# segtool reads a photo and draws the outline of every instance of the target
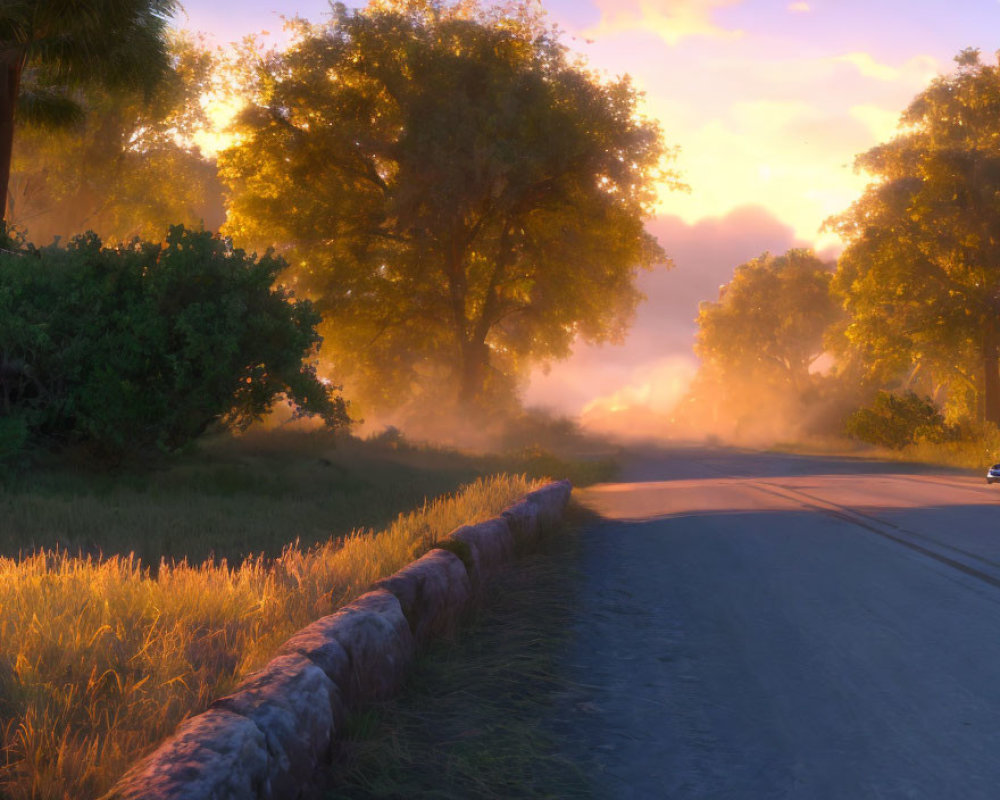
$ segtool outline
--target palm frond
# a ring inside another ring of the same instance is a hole
[[[0,4],[0,57],[6,51],[24,53],[28,64],[44,75],[45,82],[72,85],[94,82],[126,88],[149,89],[167,69],[169,62],[166,50],[166,29],[170,16],[178,6],[175,0],[3,0]]]
[[[19,97],[17,109],[17,123],[54,128],[65,128],[82,122],[85,114],[82,105],[66,93],[46,88],[25,88]]]

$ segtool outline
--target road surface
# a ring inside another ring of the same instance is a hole
[[[1000,798],[1000,489],[975,476],[853,460],[691,449],[638,455],[628,463],[622,482],[577,493],[602,519],[585,530],[582,549],[582,581],[572,641],[562,666],[573,688],[558,700],[554,725],[569,743],[566,754],[590,763],[597,796],[609,798]]]

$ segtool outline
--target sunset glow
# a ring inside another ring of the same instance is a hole
[[[992,736],[1000,705],[987,644],[1000,641],[1000,216],[1000,0],[82,0],[0,0],[0,453],[0,800],[372,796],[671,797],[873,796],[990,797],[1000,777]]]
[[[736,265],[767,250],[806,245],[833,258],[842,245],[834,234],[822,229],[825,219],[846,209],[866,186],[867,177],[854,171],[854,156],[893,136],[902,110],[938,74],[951,72],[954,56],[964,47],[980,47],[987,55],[997,47],[985,32],[1000,30],[1000,4],[932,1],[918,4],[894,0],[873,4],[855,0],[767,3],[762,0],[549,0],[543,4],[568,46],[584,55],[592,67],[610,76],[628,74],[645,93],[645,113],[660,121],[667,141],[680,149],[674,166],[691,192],[662,190],[652,227],[677,266],[673,274],[643,278],[650,301],[642,306],[627,343],[610,360],[608,350],[579,345],[572,359],[533,376],[526,400],[572,412],[615,405],[624,396],[635,399],[649,382],[633,376],[658,373],[664,358],[692,359],[690,346],[698,300],[710,298]],[[322,20],[328,6],[319,0],[280,6],[261,0],[245,4],[191,0],[181,24],[210,33],[221,44],[261,30],[279,31],[282,15]],[[656,295],[689,296],[691,285],[706,286],[709,293],[669,308],[655,303]],[[729,237],[725,242],[694,241],[701,230]],[[666,313],[675,333],[656,343]]]

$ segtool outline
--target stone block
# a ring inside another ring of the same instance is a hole
[[[267,780],[269,758],[265,735],[255,723],[246,717],[224,709],[211,709],[183,722],[174,734],[150,755],[132,767],[102,800],[257,800],[262,796]]]
[[[572,486],[568,479],[548,484],[547,485],[526,495],[525,500],[535,506],[538,511],[538,522],[541,532],[553,528],[561,522],[572,491]]]
[[[336,615],[328,615],[317,620],[293,634],[277,651],[277,655],[298,654],[311,660],[341,689],[348,685],[350,670],[350,659],[346,651],[333,634],[331,628],[338,624]]]
[[[261,791],[261,800],[295,800],[300,796],[303,786],[316,772],[319,766],[329,764],[332,742],[342,725],[344,712],[339,689],[313,661],[299,654],[278,655],[260,671],[252,675],[231,694],[215,701],[210,708],[231,711],[252,720],[264,734],[268,755],[267,779]]]
[[[514,538],[506,520],[502,518],[494,518],[478,524],[460,527],[449,534],[447,538],[465,543],[470,549],[475,573],[474,580],[481,584],[487,580],[512,561],[514,554]]]
[[[345,684],[340,687],[347,705],[354,709],[365,702],[390,697],[402,683],[414,655],[414,638],[399,602],[393,594],[382,588],[367,593],[341,609],[330,618],[329,633],[343,647],[349,658],[349,673]]]
[[[372,588],[387,590],[396,597],[409,624],[416,645],[423,645],[433,638],[453,631],[471,596],[471,588],[469,576],[462,561],[455,554],[439,549],[434,549],[389,577],[378,581]]]
[[[525,498],[510,506],[502,512],[502,516],[512,534],[515,546],[521,550],[530,549],[537,543],[540,532],[539,517],[539,509],[537,505],[530,502]]]

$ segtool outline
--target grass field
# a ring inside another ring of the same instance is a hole
[[[78,469],[42,469],[6,485],[0,499],[3,556],[0,568],[0,796],[12,800],[98,797],[138,756],[269,658],[278,644],[297,629],[364,591],[375,580],[398,569],[459,524],[492,516],[531,487],[533,475],[572,476],[580,483],[605,476],[610,462],[567,462],[537,451],[502,457],[360,442],[333,443],[321,435],[281,434],[216,442],[183,459],[142,472],[94,476]]]
[[[297,540],[304,547],[363,528],[381,528],[400,513],[480,477],[496,474],[568,477],[578,486],[609,478],[615,465],[607,459],[567,460],[536,449],[501,455],[476,455],[450,450],[411,446],[403,442],[369,442],[353,439],[339,440],[322,433],[269,432],[241,437],[219,437],[200,446],[196,452],[160,464],[100,473],[86,466],[45,465],[0,483],[0,555],[15,556],[41,548],[96,555],[133,553],[154,569],[162,557],[198,563],[211,557],[237,563],[249,555],[278,556],[286,545]]]

